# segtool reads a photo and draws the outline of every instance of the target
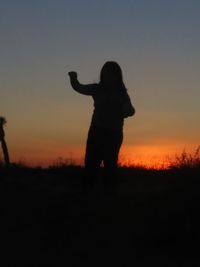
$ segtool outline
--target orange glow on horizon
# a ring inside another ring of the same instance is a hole
[[[120,165],[125,166],[131,167],[131,166],[160,169],[167,168],[169,165],[169,157],[170,159],[174,158],[174,154],[167,149],[166,149],[162,147],[152,147],[144,146],[139,147],[125,146],[122,150],[120,154],[119,163]]]
[[[85,146],[81,145],[72,146],[68,147],[67,145],[63,147],[57,147],[57,149],[53,146],[47,149],[36,148],[33,150],[30,148],[27,150],[25,148],[19,152],[11,151],[11,162],[21,163],[30,166],[38,166],[47,167],[51,165],[67,164],[84,165],[84,160]],[[176,155],[180,155],[184,149],[182,145],[176,145],[170,146],[166,145],[160,146],[138,146],[124,145],[121,149],[119,157],[119,165],[131,167],[132,166],[142,166],[148,168],[154,168],[158,169],[167,168]],[[193,146],[188,152],[193,151],[196,147]],[[27,152],[29,150],[28,156],[27,156]]]

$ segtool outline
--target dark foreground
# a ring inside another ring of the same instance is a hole
[[[199,216],[200,200],[199,196],[200,186],[200,169],[193,170],[187,169],[164,171],[150,171],[131,169],[119,169],[119,180],[118,197],[105,196],[99,179],[93,192],[87,195],[80,194],[80,182],[83,169],[71,167],[50,169],[48,170],[13,167],[8,169],[0,168],[1,224],[1,262],[6,261],[0,266],[144,266],[200,266],[199,242],[200,234],[200,221]]]

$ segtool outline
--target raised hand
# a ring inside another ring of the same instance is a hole
[[[68,72],[68,76],[69,75],[71,79],[77,79],[77,72],[73,71],[69,71],[71,72]]]

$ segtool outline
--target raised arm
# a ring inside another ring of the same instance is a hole
[[[93,95],[94,93],[94,84],[88,84],[86,85],[80,84],[77,78],[77,73],[75,72],[69,72],[68,74],[70,78],[70,82],[73,89],[78,92],[85,95]]]

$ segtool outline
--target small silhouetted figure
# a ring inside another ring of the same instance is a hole
[[[4,117],[0,117],[0,140],[3,152],[5,164],[9,165],[10,163],[8,150],[7,145],[5,139],[5,133],[3,128],[6,123],[6,119]]]
[[[85,173],[83,185],[86,190],[90,190],[94,184],[94,180],[102,162],[105,170],[104,181],[104,187],[107,192],[114,193],[117,183],[117,165],[119,152],[123,139],[123,127],[124,119],[135,114],[135,110],[132,105],[123,81],[122,71],[120,67],[116,62],[108,61],[103,66],[100,73],[100,82],[97,84],[88,84],[86,85],[80,84],[77,78],[77,73],[73,71],[69,72],[70,80],[73,89],[78,92],[85,95],[92,96],[94,101],[94,109],[90,127],[89,129],[86,148],[85,159]]]

